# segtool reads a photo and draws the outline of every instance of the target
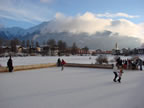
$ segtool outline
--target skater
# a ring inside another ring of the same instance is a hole
[[[61,62],[60,58],[58,58],[57,63],[58,68],[60,65],[61,67]]]
[[[7,66],[9,70],[9,72],[12,72],[13,70],[13,65],[11,57],[11,55],[7,63]]]
[[[113,80],[115,83],[118,76],[118,69],[117,65],[119,64],[115,63],[117,64],[114,64],[113,71],[114,75],[115,75]]]
[[[143,69],[142,68],[143,62],[140,58],[139,60],[139,64],[141,72]]]
[[[61,65],[62,67],[61,70],[65,69],[64,68],[64,64],[66,64],[66,63],[62,58]]]
[[[121,65],[120,67],[119,75],[119,79],[117,80],[120,84],[121,82],[121,78],[123,73],[123,69]]]

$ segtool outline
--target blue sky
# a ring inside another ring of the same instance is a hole
[[[136,24],[144,23],[144,10],[143,3],[144,5],[144,0],[0,0],[0,26],[9,27],[18,26],[24,28],[28,28],[41,23],[45,21],[49,21],[55,18],[55,17],[57,13],[61,13],[65,15],[66,16],[70,16],[74,17],[78,15],[82,15],[87,12],[93,13],[94,14],[98,17],[105,18],[110,18],[115,20],[117,19],[124,18]],[[123,15],[117,15],[117,13],[123,13]]]

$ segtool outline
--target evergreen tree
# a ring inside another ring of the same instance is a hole
[[[54,39],[50,39],[47,41],[47,45],[48,45],[52,48],[56,45],[56,41]]]

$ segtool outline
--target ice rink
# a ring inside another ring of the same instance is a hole
[[[112,80],[114,76],[111,69],[103,69],[81,68],[74,68],[66,67],[62,72],[60,67],[55,67],[51,68],[40,69],[34,70],[20,71],[9,73],[0,73],[0,108],[144,108],[144,102],[143,104],[144,96],[144,88],[143,84],[144,80],[144,71],[124,71],[122,78],[122,83],[115,82],[115,84]]]

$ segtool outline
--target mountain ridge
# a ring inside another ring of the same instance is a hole
[[[95,34],[90,34],[82,32],[80,33],[72,33],[67,31],[63,32],[51,32],[46,29],[45,29],[49,24],[51,22],[44,22],[40,24],[29,28],[28,29],[24,29],[19,27],[5,28],[0,28],[0,38],[12,40],[11,39],[17,38],[21,40],[31,40],[40,42],[42,44],[44,41],[47,42],[47,40],[51,39],[55,39],[56,41],[61,40],[65,41],[68,45],[69,46],[70,46],[75,42],[79,47],[83,47],[88,46],[89,48],[96,49],[100,48],[101,49],[110,49],[114,48],[115,43],[118,43],[120,47],[127,47],[132,48],[140,46],[140,40],[137,38],[125,36],[120,36],[120,34],[109,31],[108,30],[96,32]]]

